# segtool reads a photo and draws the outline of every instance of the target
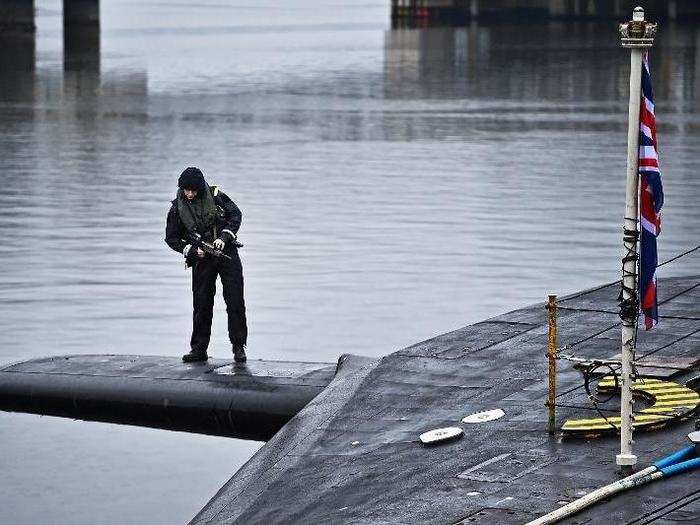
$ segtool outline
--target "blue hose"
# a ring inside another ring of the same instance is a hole
[[[656,468],[663,471],[664,468],[668,467],[677,463],[695,454],[695,448],[692,444],[682,449],[653,463]]]
[[[679,473],[686,472],[695,468],[700,467],[700,458],[695,458],[689,460],[678,463],[665,467],[659,469],[665,478]]]
[[[617,493],[643,484],[692,470],[700,467],[700,457],[696,457],[696,450],[695,445],[690,445],[678,451],[655,462],[649,467],[632,475],[590,492],[584,496],[557,509],[525,525],[546,525],[555,523],[575,513]],[[693,443],[697,444],[697,435],[693,439],[692,434],[688,436]]]

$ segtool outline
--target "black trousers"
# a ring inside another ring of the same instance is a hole
[[[223,288],[223,294],[226,305],[228,321],[228,334],[232,345],[247,345],[247,327],[243,288],[243,279],[241,262],[236,249],[229,254],[233,260],[208,256],[202,259],[197,259],[192,271],[193,313],[193,330],[191,340],[191,348],[193,352],[206,353],[210,340],[216,282],[217,276],[220,276]]]

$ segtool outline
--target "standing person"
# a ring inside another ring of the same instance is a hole
[[[237,248],[236,236],[242,220],[241,212],[234,202],[217,187],[208,185],[201,170],[195,167],[187,167],[179,177],[177,196],[173,201],[167,216],[165,242],[175,251],[183,254],[187,265],[192,267],[193,317],[193,328],[190,345],[192,350],[181,358],[186,362],[207,361],[207,350],[210,340],[216,282],[217,274],[221,278],[228,319],[228,331],[235,361],[241,363],[246,361],[247,326],[244,300],[242,267]],[[201,235],[202,240],[212,244],[218,250],[227,255],[231,259],[206,253],[201,248],[192,246],[191,239],[194,234]]]

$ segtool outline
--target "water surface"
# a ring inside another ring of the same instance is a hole
[[[64,72],[59,1],[39,0],[36,49],[21,43],[0,48],[0,155],[3,171],[0,199],[0,363],[58,354],[111,352],[179,355],[188,349],[191,304],[189,273],[163,242],[165,216],[181,169],[195,164],[236,201],[245,213],[241,236],[252,358],[333,361],[344,351],[377,356],[513,308],[618,278],[624,189],[628,60],[610,23],[390,30],[388,2],[368,0],[297,1],[279,8],[279,2],[214,1],[208,3],[103,1],[101,51],[78,58],[77,65]],[[261,444],[138,428],[0,413],[0,522],[29,523],[186,522]],[[652,60],[667,201],[660,247],[662,260],[698,242],[700,183],[695,173],[700,145],[698,30],[692,26],[663,26]],[[217,297],[211,355],[229,356],[222,299]],[[664,268],[660,275],[700,273],[698,257]]]

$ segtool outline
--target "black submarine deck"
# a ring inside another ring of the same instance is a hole
[[[352,373],[339,376],[244,465],[193,520],[191,524],[226,523],[344,523],[351,524],[424,523],[433,524],[466,523],[498,524],[525,523],[618,478],[614,455],[619,452],[619,436],[613,435],[590,439],[562,439],[561,435],[548,436],[545,402],[547,394],[547,310],[540,304],[484,321],[400,350]],[[564,521],[569,524],[602,523],[700,523],[700,472],[696,470],[629,491]],[[700,353],[700,276],[668,279],[659,282],[660,324],[652,331],[638,333],[637,356],[658,362],[682,358],[691,363]],[[561,299],[558,312],[559,347],[569,344],[579,357],[611,358],[620,347],[620,325],[616,302],[619,284],[609,284]],[[694,428],[694,417],[670,422],[664,429],[635,434],[635,449],[641,467],[688,444],[685,436]],[[559,361],[558,404],[590,406],[582,386],[582,375],[571,366]],[[424,431],[444,426],[462,426],[466,432],[461,440],[426,449],[417,438]],[[459,422],[467,414],[500,408],[506,416],[491,422],[468,426]],[[661,369],[669,381],[694,385],[695,366]],[[585,410],[558,408],[557,424],[571,417],[596,417]]]
[[[465,327],[374,360],[345,356],[335,365],[324,363],[281,363],[258,361],[239,368],[227,361],[210,361],[205,365],[184,365],[175,358],[136,356],[68,356],[39,359],[0,368],[0,409],[241,437],[268,441],[220,490],[190,523],[197,525],[213,523],[344,523],[348,524],[451,523],[523,524],[618,478],[615,455],[619,450],[619,438],[614,434],[572,439],[547,433],[547,311],[541,303]],[[700,391],[697,369],[700,353],[700,276],[659,280],[660,323],[652,332],[639,331],[637,354],[641,371]],[[564,521],[569,524],[606,523],[700,523],[700,470],[631,490]],[[620,348],[620,325],[616,301],[620,284],[613,283],[560,298],[558,312],[558,346],[587,359],[613,358]],[[670,420],[660,429],[635,433],[634,449],[641,467],[684,446],[697,417],[694,412]],[[597,418],[585,394],[581,373],[570,363],[559,361],[557,427],[569,418]],[[459,440],[432,447],[422,446],[417,438],[424,431],[447,426],[462,426],[465,435]],[[500,407],[506,414],[498,420],[469,425],[461,423],[463,416]]]
[[[265,441],[269,439],[326,387],[349,357],[341,357],[337,365],[326,363],[281,362],[252,360],[245,364],[235,364],[228,360],[211,359],[204,363],[183,364],[179,357],[127,355],[69,355],[35,359],[0,368],[0,410],[21,412],[140,426]]]

